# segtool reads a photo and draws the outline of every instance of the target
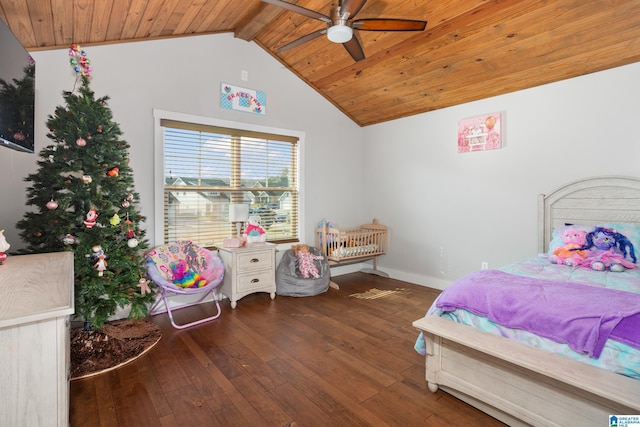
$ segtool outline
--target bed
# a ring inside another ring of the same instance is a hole
[[[471,282],[481,282],[485,279],[506,281],[511,287],[526,281],[531,286],[551,287],[551,280],[559,280],[578,294],[567,299],[581,300],[580,309],[589,310],[589,301],[604,301],[602,294],[608,292],[630,307],[624,320],[637,319],[632,313],[640,309],[637,298],[640,294],[640,270],[627,270],[621,273],[595,271],[585,267],[578,268],[549,262],[549,256],[562,229],[614,224],[632,234],[640,228],[640,178],[611,176],[590,178],[570,183],[538,199],[539,232],[539,256],[496,271],[475,272],[448,287],[438,298],[425,317],[412,323],[420,332],[415,348],[425,354],[427,388],[432,392],[443,390],[478,408],[511,426],[527,425],[544,426],[596,426],[609,425],[609,415],[640,415],[640,351],[626,343],[622,344],[626,353],[622,354],[610,335],[598,333],[584,336],[571,333],[569,338],[580,337],[589,342],[593,357],[574,350],[568,342],[560,343],[517,328],[507,328],[475,314],[483,310],[459,310],[460,306],[447,300],[452,295],[466,296],[475,291]],[[494,329],[486,331],[457,321],[488,325]],[[528,309],[516,301],[514,307],[516,314]],[[612,320],[610,329],[618,330],[624,322]],[[627,359],[627,366],[617,366],[621,359]],[[523,337],[528,340],[526,344],[515,339]],[[561,348],[562,354],[549,352]],[[587,276],[596,278],[587,284]],[[536,271],[530,276],[522,271]],[[558,271],[565,276],[556,277]],[[600,358],[608,360],[601,364]],[[640,251],[640,242],[635,247]]]
[[[387,249],[387,227],[378,223],[377,219],[373,219],[372,223],[362,225],[358,227],[345,228],[333,227],[330,223],[323,221],[315,231],[315,246],[321,250],[324,257],[328,260],[330,265],[337,265],[347,263],[358,262],[366,260],[373,260],[373,269],[365,272],[386,276],[386,274],[377,269],[377,257],[386,253]]]

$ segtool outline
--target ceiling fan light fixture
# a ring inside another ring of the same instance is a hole
[[[353,30],[350,26],[339,24],[331,26],[327,30],[327,36],[330,41],[336,43],[344,43],[350,40],[353,36]]]

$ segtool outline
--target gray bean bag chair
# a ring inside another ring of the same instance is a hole
[[[330,268],[326,258],[321,260],[313,260],[318,269],[320,277],[316,278],[312,277],[308,278],[303,278],[298,267],[298,260],[293,250],[289,249],[284,252],[280,262],[276,270],[276,291],[278,295],[300,297],[317,295],[328,290],[330,279]],[[310,252],[316,255],[323,255],[315,248],[311,247]]]

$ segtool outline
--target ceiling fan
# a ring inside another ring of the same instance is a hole
[[[277,50],[284,51],[299,46],[326,34],[329,40],[335,43],[341,43],[355,61],[363,60],[365,55],[360,43],[353,30],[374,31],[423,31],[426,27],[427,21],[418,20],[375,18],[354,20],[355,15],[361,10],[367,0],[339,0],[338,6],[332,9],[329,16],[282,0],[261,0],[264,2],[323,22],[327,24],[326,28],[313,32],[282,46]]]

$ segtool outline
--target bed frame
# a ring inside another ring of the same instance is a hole
[[[440,388],[511,426],[533,425],[538,426],[608,426],[609,415],[640,415],[640,381],[581,363],[562,356],[548,353],[538,349],[434,316],[428,316],[413,322],[413,326],[424,333],[426,341],[426,378],[429,390],[435,392]],[[607,222],[623,222],[640,223],[640,178],[611,176],[590,178],[570,183],[547,195],[539,195],[539,252],[547,252],[553,228],[568,223],[591,225]]]
[[[388,277],[387,274],[377,269],[377,257],[386,254],[387,248],[387,227],[378,223],[377,219],[374,218],[372,223],[359,226],[361,227],[345,228],[330,227],[327,223],[323,221],[322,225],[315,230],[315,243],[317,248],[322,251],[323,256],[328,260],[330,265],[338,265],[364,261],[367,260],[373,260],[373,269],[366,269],[361,271]]]

